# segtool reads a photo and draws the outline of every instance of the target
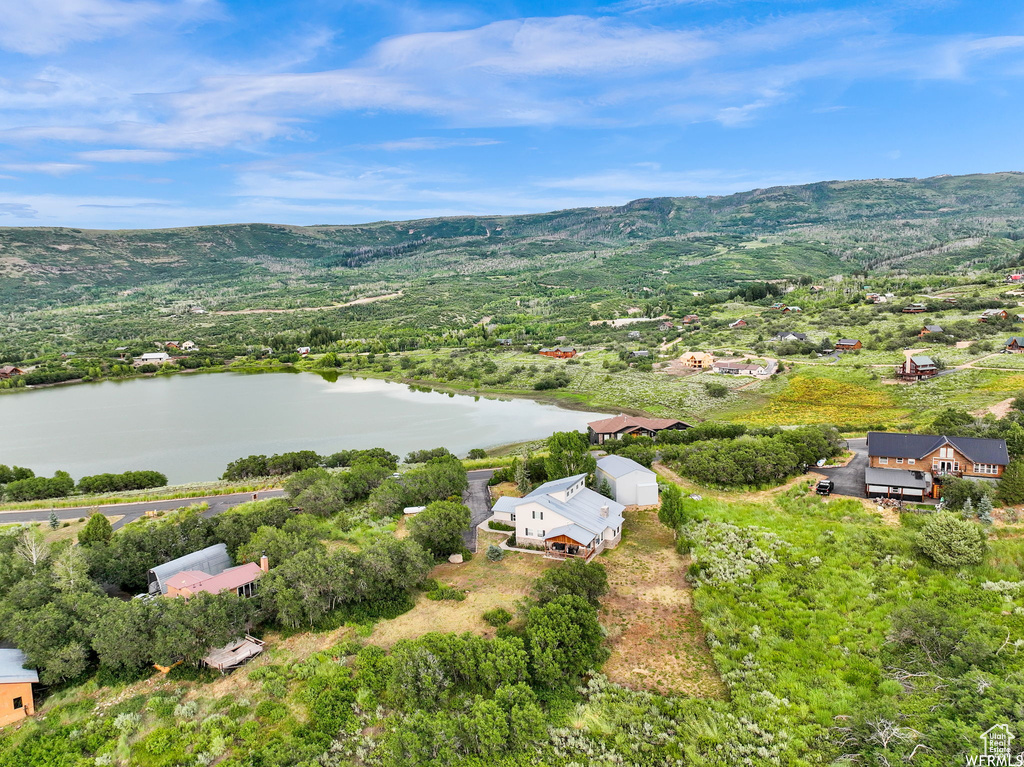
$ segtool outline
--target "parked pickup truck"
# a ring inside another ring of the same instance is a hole
[[[834,488],[834,482],[830,479],[821,479],[816,486],[816,492],[817,494],[826,496],[831,494]]]

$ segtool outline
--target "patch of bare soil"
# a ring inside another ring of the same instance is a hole
[[[482,613],[500,606],[514,613],[518,601],[528,596],[534,579],[551,566],[557,566],[556,562],[537,555],[509,553],[499,562],[489,562],[485,553],[488,545],[501,541],[505,536],[480,531],[480,550],[469,563],[457,564],[444,563],[435,567],[430,576],[439,582],[467,592],[466,600],[460,602],[450,600],[432,601],[424,594],[418,595],[416,607],[395,619],[379,622],[367,641],[388,649],[400,640],[414,638],[429,632],[469,632],[492,638],[496,630],[483,621]]]
[[[362,298],[343,303],[337,303],[325,306],[288,308],[255,308],[240,310],[226,310],[213,312],[213,314],[220,315],[273,314],[301,312],[308,311],[318,311],[343,308],[397,298],[403,295],[401,291],[395,293]]]
[[[692,605],[692,589],[684,577],[689,561],[676,553],[671,532],[658,523],[656,509],[628,509],[624,528],[627,532],[619,546],[600,558],[608,570],[610,593],[602,602],[602,621],[608,630],[611,655],[603,670],[611,680],[629,687],[646,689],[663,693],[677,692],[700,697],[724,697],[725,690],[713,664],[700,621]]]
[[[1015,398],[1009,398],[990,406],[973,412],[973,415],[981,417],[990,413],[998,419],[1002,419],[1008,415]]]

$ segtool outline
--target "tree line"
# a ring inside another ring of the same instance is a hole
[[[68,472],[59,469],[51,478],[36,476],[33,470],[24,467],[0,465],[0,496],[5,500],[14,502],[66,497],[75,492],[85,494],[144,489],[167,486],[167,478],[164,474],[151,470],[129,471],[118,474],[108,473],[82,477],[77,484]]]

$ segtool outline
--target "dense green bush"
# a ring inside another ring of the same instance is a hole
[[[112,474],[108,473],[83,477],[79,480],[77,490],[81,493],[100,493],[130,490],[146,489],[165,486],[167,482],[167,476],[157,471],[147,470],[141,470]]]
[[[946,567],[960,567],[979,564],[983,561],[986,548],[985,531],[972,521],[966,520],[949,513],[936,513],[925,522],[917,536],[917,544],[921,551],[939,566]]]

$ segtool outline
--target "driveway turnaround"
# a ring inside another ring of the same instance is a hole
[[[866,498],[865,485],[865,470],[868,466],[867,445],[866,437],[848,440],[848,447],[855,455],[848,465],[843,467],[831,467],[813,468],[814,472],[821,474],[833,480],[834,484],[833,494],[861,498]]]

